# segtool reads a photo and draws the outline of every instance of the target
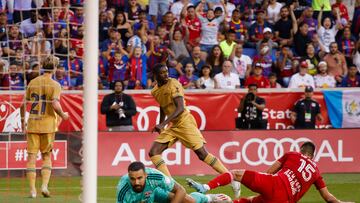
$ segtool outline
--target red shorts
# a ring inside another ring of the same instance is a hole
[[[291,201],[289,200],[286,188],[280,177],[276,175],[269,174],[246,170],[243,175],[241,182],[243,184],[254,192],[261,194],[253,198],[251,202],[256,203],[290,203]]]

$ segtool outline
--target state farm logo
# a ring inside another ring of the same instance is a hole
[[[148,106],[144,108],[138,107],[136,109],[138,113],[136,123],[137,123],[137,127],[139,131],[145,131],[149,130],[150,125],[151,119],[150,113],[152,116],[156,115],[156,123],[159,123],[160,117],[159,111],[159,107],[157,106]],[[190,105],[186,107],[191,111],[192,114],[196,113],[200,118],[200,123],[199,128],[200,130],[204,130],[206,126],[206,117],[204,113],[199,107]]]

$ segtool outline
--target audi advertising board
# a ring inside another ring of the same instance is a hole
[[[293,130],[243,131],[204,131],[203,134],[207,141],[206,148],[223,162],[225,166],[231,169],[243,168],[260,171],[265,171],[272,163],[286,152],[291,151],[298,151],[302,143],[309,140],[313,141],[317,145],[316,154],[314,158],[322,172],[329,173],[360,172],[360,149],[358,145],[360,137],[360,129],[346,129],[342,130]],[[99,132],[99,140],[98,171],[100,176],[119,176],[126,173],[127,167],[129,163],[136,160],[140,160],[148,166],[153,166],[147,154],[153,141],[157,135],[146,132],[117,133],[111,132]],[[173,175],[215,174],[211,168],[199,160],[195,154],[190,150],[185,148],[178,142],[172,147],[164,152],[163,157]]]

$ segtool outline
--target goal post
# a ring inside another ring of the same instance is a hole
[[[84,103],[83,107],[84,111],[83,136],[83,189],[83,202],[90,203],[97,203],[97,171],[98,133],[98,59],[98,20],[99,16],[98,7],[98,1],[88,0],[85,4],[85,35],[84,46],[85,50],[84,65]]]

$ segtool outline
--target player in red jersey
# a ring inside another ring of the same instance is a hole
[[[233,200],[233,203],[294,203],[300,200],[302,196],[306,193],[312,184],[315,185],[323,199],[327,202],[336,203],[341,202],[329,192],[316,164],[312,159],[314,155],[315,145],[311,142],[305,142],[301,147],[300,152],[288,152],[275,162],[267,171],[267,173],[263,173],[247,170],[235,170],[218,176],[210,181],[206,184],[201,184],[189,179],[187,179],[188,184],[199,192],[204,193],[217,187],[227,185],[233,180],[240,182],[253,191],[259,193],[260,195],[253,197],[245,198],[241,198],[237,200]]]

